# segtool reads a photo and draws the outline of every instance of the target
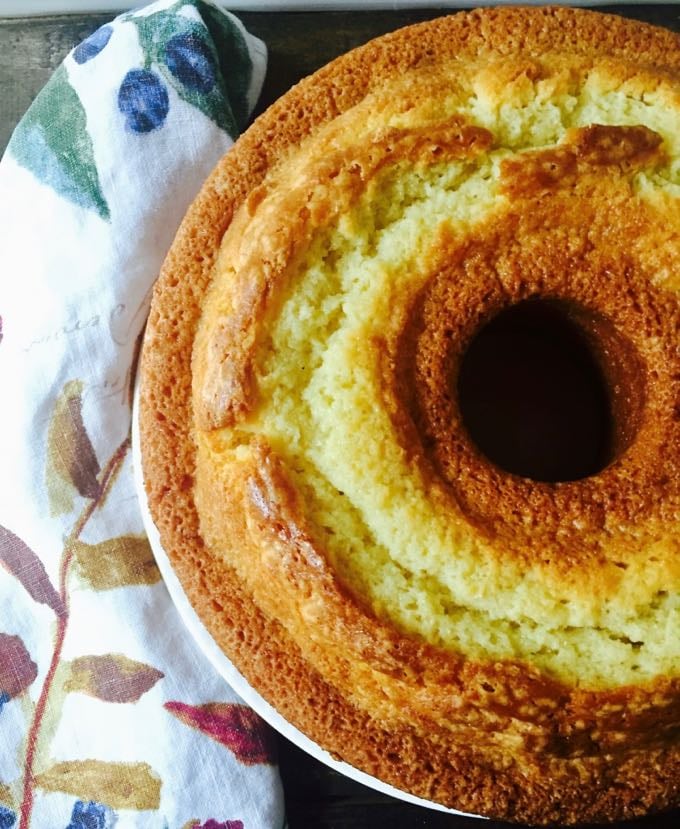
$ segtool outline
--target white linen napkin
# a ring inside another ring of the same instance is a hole
[[[282,792],[268,729],[217,675],[184,628],[164,586],[145,538],[133,481],[130,447],[131,393],[134,365],[154,280],[182,216],[201,183],[247,121],[259,93],[266,68],[266,48],[233,17],[206,0],[164,0],[102,27],[69,54],[18,125],[0,167],[0,381],[3,395],[0,437],[0,732],[0,828],[91,829],[142,827],[181,829],[280,829],[284,821]]]

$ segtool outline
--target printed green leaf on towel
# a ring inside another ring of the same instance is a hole
[[[253,65],[244,35],[236,23],[211,4],[200,2],[197,5],[214,43],[216,48],[222,79],[224,83],[228,100],[239,130],[244,130],[248,124],[250,111],[248,92],[252,81]]]
[[[102,191],[95,163],[91,139],[87,130],[85,110],[77,94],[69,82],[66,70],[62,64],[55,72],[33,103],[15,131],[8,147],[8,151],[20,165],[32,172],[38,180],[50,187],[66,199],[87,210],[94,210],[102,219],[109,220],[110,216],[108,205]]]

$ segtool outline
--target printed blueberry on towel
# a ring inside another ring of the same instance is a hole
[[[169,109],[169,100],[167,91],[162,81],[151,71],[147,69],[133,69],[126,74],[118,93],[118,108],[125,116],[125,126],[127,130],[137,133],[146,133],[154,130],[161,126],[166,119]]]
[[[70,822],[65,829],[108,829],[115,823],[115,814],[107,807],[99,803],[93,801],[85,802],[79,800],[74,803]]]
[[[16,820],[16,814],[11,810],[1,805],[0,806],[0,829],[10,829],[15,826]]]
[[[109,24],[101,27],[77,46],[73,52],[73,57],[76,62],[82,65],[97,56],[104,48],[108,43],[112,34],[113,30]]]
[[[199,110],[234,139],[246,125],[249,115],[248,90],[253,70],[253,66],[244,35],[236,23],[209,3],[196,0],[191,4],[198,14],[194,16],[177,14],[178,10],[186,5],[186,0],[180,0],[168,8],[142,16],[132,15],[126,18],[136,26],[144,57],[143,68],[158,74],[168,88],[172,88],[180,99]],[[130,117],[125,128],[134,129],[137,121]],[[149,130],[157,128],[149,125]]]
[[[166,58],[166,64],[173,75],[188,88],[206,94],[212,90],[216,82],[216,70],[214,56],[204,38],[200,37],[196,32],[190,31],[177,34],[169,40],[165,50]]]

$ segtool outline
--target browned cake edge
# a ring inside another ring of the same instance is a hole
[[[489,769],[473,745],[450,745],[445,734],[418,735],[408,727],[387,730],[367,713],[348,704],[331,686],[311,670],[280,624],[262,614],[231,570],[210,555],[201,538],[192,492],[195,460],[191,431],[191,356],[194,334],[220,242],[236,208],[278,160],[322,123],[355,104],[387,77],[452,56],[478,55],[484,52],[537,54],[556,49],[637,57],[638,62],[660,68],[680,69],[680,36],[629,20],[561,8],[532,9],[506,8],[456,15],[396,32],[343,56],[298,85],[259,119],[218,165],[187,214],[156,284],[141,364],[140,431],[149,506],[166,551],[191,602],[211,634],[250,683],[292,723],[345,760],[394,785],[466,811],[533,823],[615,820],[680,804],[680,749],[669,747],[643,750],[611,768],[605,760],[572,771],[572,777],[560,775],[559,788],[539,760],[529,779],[514,767]]]

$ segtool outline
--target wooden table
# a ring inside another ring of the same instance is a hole
[[[282,738],[280,742],[280,766],[285,792],[290,829],[444,829],[478,829],[482,826],[492,829],[508,825],[492,821],[481,824],[477,820],[452,816],[410,805],[375,792],[327,768]],[[239,15],[249,30],[266,42],[269,50],[268,74],[258,108],[262,110],[302,77],[314,71],[334,57],[378,35],[405,25],[439,16],[443,11],[434,9],[416,11],[292,13],[243,13]],[[40,18],[0,19],[0,152],[4,151],[14,126],[67,52],[77,43],[109,19],[111,15],[80,14]],[[680,5],[616,5],[605,9],[680,31]],[[680,810],[672,814],[628,824],[633,829],[680,829]]]

